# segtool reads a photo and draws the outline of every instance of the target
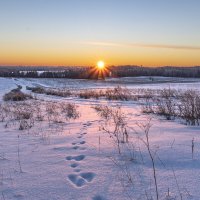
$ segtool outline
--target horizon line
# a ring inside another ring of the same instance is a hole
[[[46,67],[51,68],[56,67],[54,68],[59,68],[72,67],[70,68],[77,67],[95,67],[95,65],[81,65],[83,66],[75,65],[71,66],[73,65],[43,65],[45,66],[41,65],[0,65],[0,69],[2,67],[23,67],[21,68],[26,67],[44,68]],[[170,67],[179,68],[189,68],[200,67],[200,65],[192,65],[188,66],[188,65],[183,66],[177,65],[166,65],[154,66],[140,65],[128,64],[124,64],[122,65],[107,65],[107,67],[137,67],[154,68]]]

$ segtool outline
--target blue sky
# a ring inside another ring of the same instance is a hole
[[[36,58],[44,60],[48,55],[49,49],[52,49],[49,55],[56,51],[69,58],[56,57],[63,61],[63,65],[67,65],[67,59],[73,65],[72,59],[76,59],[76,51],[78,63],[74,62],[74,65],[80,65],[82,61],[85,64],[89,64],[90,54],[94,55],[94,60],[100,57],[109,60],[109,63],[118,64],[113,60],[120,55],[119,48],[122,47],[130,54],[126,59],[122,52],[121,57],[124,64],[134,64],[134,59],[131,60],[131,54],[135,55],[137,48],[142,54],[142,48],[144,49],[143,54],[145,58],[149,59],[147,55],[148,51],[144,48],[158,52],[156,56],[161,56],[159,49],[165,49],[169,51],[175,47],[181,47],[182,50],[176,49],[175,55],[178,54],[177,59],[180,59],[180,51],[191,51],[191,47],[196,49],[193,55],[197,55],[200,47],[200,1],[196,0],[104,0],[36,0],[32,1],[24,0],[0,0],[0,53],[4,50],[7,54],[4,52],[3,64],[10,63],[9,58],[15,60],[18,65],[24,54],[30,59]],[[35,54],[42,49],[46,53],[44,57]],[[197,57],[189,56],[188,60],[195,59],[195,64],[200,63]],[[84,61],[80,54],[86,51],[85,56],[89,58]],[[102,51],[107,51],[110,46],[109,53],[110,57],[104,55]],[[20,60],[16,59],[16,58],[19,53]],[[31,57],[31,53],[36,55]],[[22,61],[21,64],[26,64]]]

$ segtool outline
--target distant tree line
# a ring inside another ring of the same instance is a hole
[[[0,66],[0,77],[4,77],[29,78],[64,78],[79,79],[83,79],[88,78],[90,69],[89,67],[81,67],[55,68],[48,68],[50,67],[44,68],[35,68],[37,67],[31,68],[33,67],[27,68],[22,68],[16,67],[18,68],[9,67],[5,67],[1,68]]]
[[[112,68],[113,70],[113,74],[117,77],[126,77],[145,76],[155,76],[174,77],[191,77],[196,78],[200,77],[200,68],[199,66],[195,67],[154,67],[155,68],[150,67],[146,67],[130,66],[119,66],[121,67]]]
[[[56,67],[52,68],[48,67],[0,67],[0,77],[33,78],[60,78],[83,79],[95,79],[99,76],[99,72],[93,67]],[[108,76],[117,77],[125,77],[148,76],[154,76],[175,77],[187,77],[200,78],[200,66],[192,67],[150,67],[128,66],[112,66],[103,72],[103,76],[108,77]]]

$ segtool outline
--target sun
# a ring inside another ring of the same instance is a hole
[[[105,63],[102,61],[98,61],[97,64],[98,69],[102,70],[103,69],[105,68]]]

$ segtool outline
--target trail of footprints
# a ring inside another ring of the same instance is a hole
[[[86,156],[84,154],[73,156],[68,156],[67,155],[66,160],[70,162],[70,167],[73,169],[75,173],[67,175],[70,182],[74,185],[79,188],[84,186],[89,183],[91,183],[96,175],[95,173],[89,172],[81,172],[81,170],[79,167],[82,162],[85,158]],[[79,132],[77,138],[78,140],[82,139],[81,141],[75,142],[72,143],[72,148],[74,151],[78,150],[82,151],[86,149],[84,146],[86,143],[83,139],[83,138],[87,133],[85,130],[87,127],[88,126],[92,125],[88,123],[87,124],[83,124],[83,128],[80,134]]]

